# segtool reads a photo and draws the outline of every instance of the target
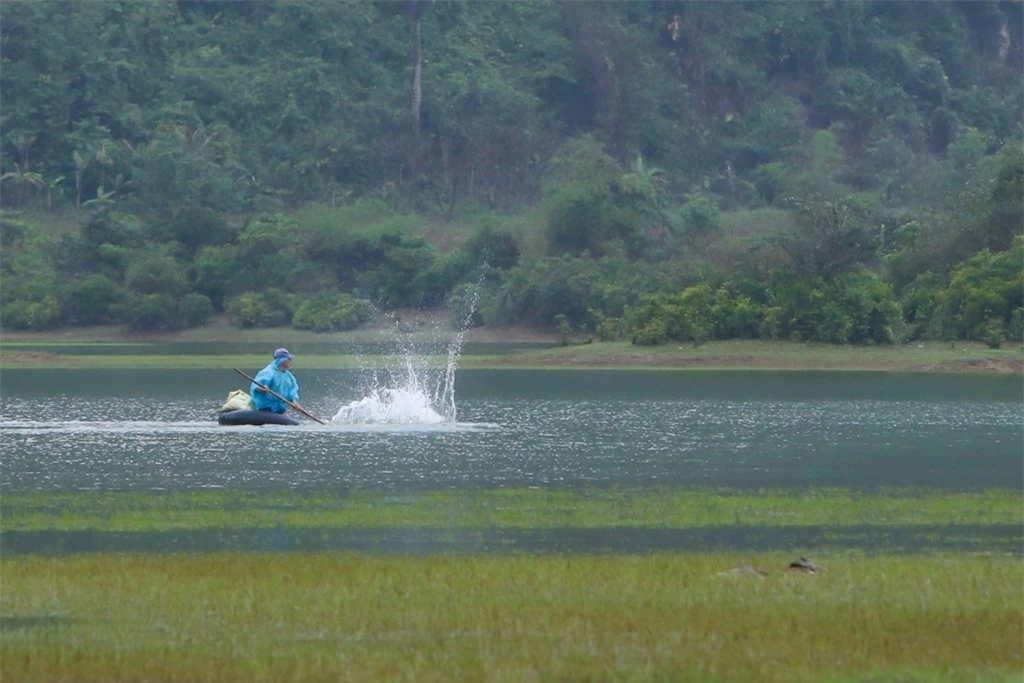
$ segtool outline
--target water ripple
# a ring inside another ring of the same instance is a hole
[[[102,488],[111,489],[225,487],[480,486],[666,483],[738,486],[833,485],[1000,486],[1018,476],[1021,436],[1020,406],[1010,403],[956,403],[900,402],[644,401],[486,400],[460,403],[460,415],[467,421],[426,424],[339,424],[292,427],[218,427],[209,414],[198,416],[191,402],[161,402],[167,420],[140,419],[140,413],[153,413],[154,401],[91,400],[86,407],[67,397],[58,408],[51,401],[6,400],[0,420],[1,490]],[[113,420],[118,413],[129,413],[130,420]]]

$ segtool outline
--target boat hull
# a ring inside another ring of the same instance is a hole
[[[298,421],[286,415],[268,411],[252,410],[236,410],[223,413],[218,417],[218,423],[223,426],[238,426],[287,425],[292,426],[301,424]]]

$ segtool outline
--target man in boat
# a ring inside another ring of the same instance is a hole
[[[272,361],[255,376],[255,382],[250,385],[250,390],[253,406],[256,410],[262,410],[280,414],[285,413],[287,407],[285,403],[270,393],[268,388],[292,402],[298,409],[303,409],[299,403],[298,382],[289,370],[294,356],[284,348],[274,350]]]

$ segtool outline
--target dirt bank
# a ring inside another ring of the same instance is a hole
[[[976,358],[947,361],[920,366],[914,370],[933,372],[964,372],[990,374],[1024,374],[1024,358]]]

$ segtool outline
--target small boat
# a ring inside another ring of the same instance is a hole
[[[218,419],[218,424],[225,426],[241,426],[250,425],[254,426],[271,425],[299,425],[300,422],[286,415],[263,410],[241,409],[221,413]]]

